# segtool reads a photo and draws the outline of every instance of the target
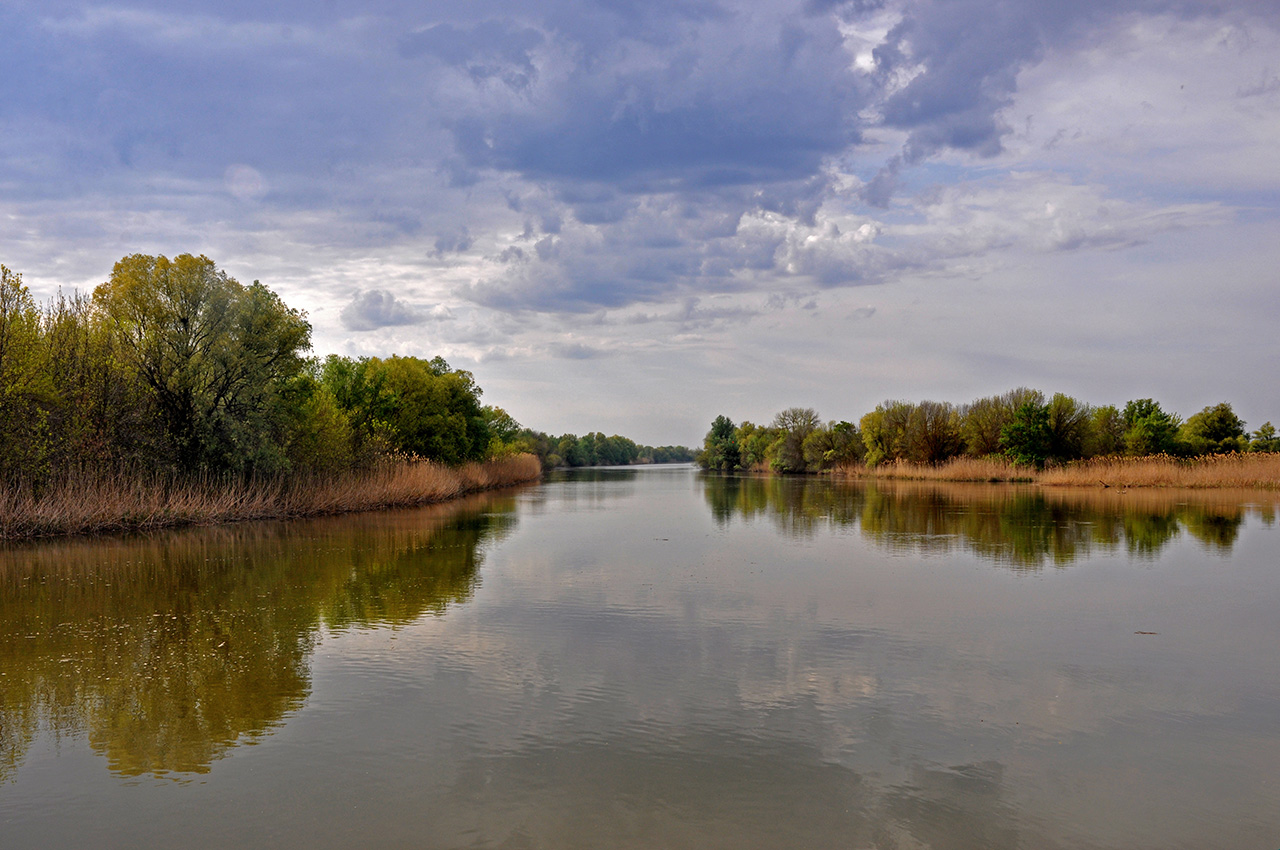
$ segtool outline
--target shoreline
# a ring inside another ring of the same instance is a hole
[[[837,467],[828,473],[834,478],[861,480],[882,479],[971,483],[1033,484],[1046,487],[1090,487],[1098,489],[1114,488],[1229,489],[1280,490],[1280,452],[1255,452],[1211,455],[1183,459],[1164,455],[1141,457],[1104,457],[1036,470],[1001,459],[982,459],[962,458],[936,466],[900,462],[870,469],[858,466]]]
[[[542,477],[541,464],[535,455],[524,454],[450,467],[428,461],[382,465],[371,469],[328,475],[302,474],[257,481],[210,482],[140,476],[88,474],[72,476],[51,485],[38,497],[21,488],[0,488],[0,542],[80,535],[108,535],[185,526],[208,525],[259,520],[282,520],[437,504],[472,494],[535,481]]]

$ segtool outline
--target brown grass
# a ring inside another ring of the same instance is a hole
[[[0,539],[143,530],[184,525],[314,516],[438,503],[471,493],[536,480],[541,474],[541,465],[536,456],[525,454],[451,468],[426,461],[380,465],[372,469],[329,475],[300,475],[248,481],[200,481],[165,479],[158,476],[79,474],[51,484],[37,495],[25,487],[0,488]]]
[[[1037,476],[1037,481],[1045,485],[1143,487],[1280,489],[1280,453],[1234,453],[1181,459],[1161,455],[1141,458],[1099,458],[1046,470]]]
[[[1035,471],[1027,467],[1017,466],[1006,460],[995,458],[972,458],[960,457],[939,465],[913,463],[901,460],[872,468],[856,465],[840,467],[832,472],[837,475],[858,478],[966,482],[993,482],[1034,481]]]
[[[999,459],[960,458],[936,466],[898,462],[871,469],[852,466],[836,469],[834,474],[850,477],[966,482],[1030,482],[1050,486],[1191,488],[1280,489],[1280,453],[1238,453],[1183,459],[1168,456],[1095,458],[1038,471]]]

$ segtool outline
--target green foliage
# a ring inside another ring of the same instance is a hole
[[[807,468],[803,448],[806,439],[821,426],[821,420],[816,412],[811,408],[792,407],[780,412],[775,417],[771,427],[778,434],[766,453],[772,469],[779,472],[803,472]]]
[[[1252,441],[1250,445],[1250,450],[1260,452],[1280,452],[1280,439],[1277,435],[1277,429],[1268,420],[1254,432]]]
[[[1048,406],[1031,399],[1024,402],[1016,409],[1010,422],[1001,431],[1001,446],[1005,454],[1016,464],[1041,467],[1049,455],[1051,444],[1050,417]]]
[[[962,441],[959,414],[952,405],[933,401],[925,401],[913,406],[907,420],[904,438],[907,459],[915,463],[936,464],[952,458],[961,451]]]
[[[847,421],[831,422],[816,429],[805,438],[803,448],[806,469],[811,472],[819,472],[836,466],[860,462],[863,458],[865,451],[857,426]]]
[[[1084,448],[1089,439],[1092,426],[1092,411],[1089,406],[1071,397],[1061,393],[1055,393],[1046,405],[1048,435],[1048,457],[1059,460],[1078,458],[1084,456]]]
[[[1113,404],[1092,409],[1089,423],[1082,451],[1084,457],[1120,454],[1124,448],[1125,425],[1121,412]]]
[[[310,327],[301,313],[285,306],[278,296],[257,282],[247,288],[217,269],[210,259],[184,254],[172,259],[139,255],[127,256],[117,263],[108,282],[95,289],[94,297],[114,332],[123,355],[147,387],[160,414],[176,465],[185,472],[201,469],[241,471],[282,468],[286,462],[279,448],[289,415],[280,395],[284,387],[304,370],[301,353],[310,347]]]
[[[54,473],[93,469],[157,468],[182,473],[254,474],[303,469],[333,471],[371,464],[394,453],[456,463],[521,450],[519,424],[499,408],[481,408],[480,391],[469,372],[452,369],[444,359],[328,357],[322,364],[303,358],[311,332],[303,314],[286,306],[277,295],[258,282],[244,287],[205,258],[184,254],[173,258],[132,255],[122,259],[92,297],[59,295],[43,310],[35,305],[20,276],[0,265],[0,478],[38,487]]]
[[[1157,402],[1149,398],[1127,402],[1122,415],[1122,420],[1125,426],[1124,443],[1127,454],[1138,456],[1167,453],[1171,454],[1177,451],[1177,436],[1181,422],[1177,416],[1165,412]]]
[[[308,468],[324,472],[340,471],[354,466],[353,432],[349,418],[328,387],[308,375],[300,394],[303,398],[297,409],[297,417],[288,436],[286,452],[292,467],[296,469]]]
[[[740,455],[735,424],[728,417],[721,415],[716,418],[704,439],[704,447],[697,457],[698,464],[704,468],[722,470],[733,470],[740,466]]]
[[[41,336],[40,315],[20,276],[0,264],[0,478],[12,479],[27,471],[43,471],[47,465],[48,445],[47,421],[54,394],[47,363],[47,349]]]
[[[368,362],[369,379],[381,389],[376,421],[388,423],[394,448],[407,454],[448,464],[480,460],[486,456],[490,442],[488,419],[479,402],[480,391],[469,372],[451,369],[440,357],[428,362],[417,358],[394,356],[386,359],[370,358]]]
[[[738,429],[738,440],[740,464],[743,468],[750,469],[766,465],[768,461],[770,448],[780,434],[777,430],[764,426],[759,426],[745,420]]]
[[[906,459],[908,455],[908,435],[910,421],[915,405],[901,401],[886,401],[862,417],[859,424],[865,448],[865,458],[868,466],[874,466],[887,462]]]
[[[1178,436],[1191,453],[1198,455],[1242,451],[1248,451],[1249,441],[1244,428],[1245,423],[1236,416],[1230,404],[1223,402],[1213,406],[1208,406],[1192,416],[1181,426]]]

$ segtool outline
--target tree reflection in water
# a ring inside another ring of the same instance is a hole
[[[41,729],[57,736],[83,733],[118,775],[202,773],[230,747],[266,734],[303,703],[309,691],[309,659],[321,631],[382,624],[405,624],[468,599],[476,586],[482,542],[507,533],[514,523],[514,497],[487,495],[441,507],[292,523],[235,525],[118,539],[66,540],[0,549],[0,782],[10,776]]]
[[[718,525],[766,516],[785,535],[801,539],[833,526],[856,529],[880,545],[895,551],[941,553],[963,549],[1017,570],[1037,570],[1048,564],[1064,566],[1093,553],[1124,551],[1135,557],[1152,558],[1184,530],[1214,552],[1229,553],[1248,512],[1254,512],[1267,525],[1275,522],[1276,503],[1270,494],[1211,491],[1050,489],[1027,486],[893,482],[842,482],[820,477],[728,475],[710,473],[701,476],[704,497]]]

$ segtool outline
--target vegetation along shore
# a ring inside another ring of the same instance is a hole
[[[434,502],[474,491],[536,479],[545,466],[692,460],[692,451],[679,447],[645,447],[618,435],[550,436],[523,427],[502,408],[481,404],[482,391],[469,371],[452,368],[443,358],[309,356],[311,328],[304,315],[258,281],[243,286],[202,255],[152,256],[137,254],[122,258],[92,294],[60,295],[45,306],[36,303],[18,274],[0,265],[0,538],[147,528],[188,523],[299,516]]]
[[[703,468],[722,470],[740,469],[786,473],[825,472],[844,476],[959,481],[1023,481],[1048,485],[1192,487],[1280,488],[1280,438],[1270,421],[1250,433],[1227,402],[1209,406],[1185,420],[1149,398],[1129,401],[1124,407],[1091,405],[1061,393],[1048,397],[1039,390],[1021,388],[961,405],[942,402],[885,401],[855,423],[844,421],[823,422],[812,408],[788,408],[764,426],[717,416],[696,459]]]

